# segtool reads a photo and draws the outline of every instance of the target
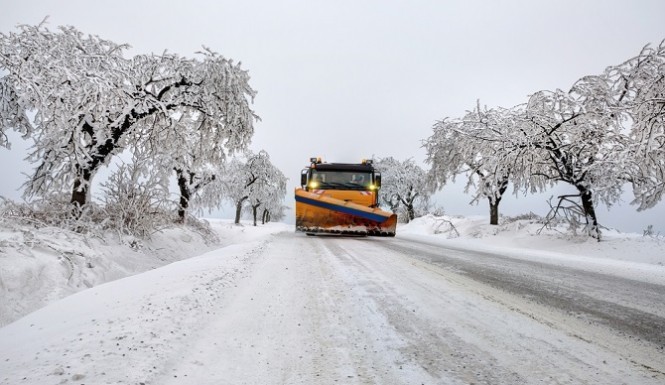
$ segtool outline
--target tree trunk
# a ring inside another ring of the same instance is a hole
[[[413,202],[409,202],[409,204],[407,204],[407,223],[415,219],[415,210],[413,204]]]
[[[257,226],[257,218],[258,208],[260,205],[260,203],[256,205],[252,205],[253,223],[254,226]]]
[[[241,215],[242,205],[245,200],[248,199],[248,196],[243,196],[236,204],[235,220],[234,222],[235,224],[239,224]]]
[[[497,190],[498,196],[493,201],[492,197],[488,197],[490,209],[490,225],[498,225],[499,219],[499,205],[503,194],[506,190],[508,186],[508,178],[504,177],[500,182]]]
[[[400,201],[398,197],[395,201],[392,196],[390,200],[383,197],[383,200],[385,204],[387,204],[391,212],[396,213],[399,207]]]
[[[86,147],[90,150],[95,149],[96,154],[86,163],[84,168],[80,164],[76,164],[77,174],[73,186],[71,200],[74,210],[73,214],[76,219],[80,218],[82,211],[87,203],[89,197],[92,178],[93,174],[103,165],[106,163],[106,159],[112,155],[120,139],[133,124],[127,114],[121,128],[112,129],[112,137],[99,144],[94,135],[93,127],[87,121],[83,126],[83,131],[91,136],[92,142]]]
[[[90,170],[86,169],[80,170],[82,169],[78,168],[78,174],[74,182],[70,203],[74,206],[72,212],[73,216],[77,219],[81,216],[83,208],[87,204],[89,192],[90,184],[92,178],[92,174]]]
[[[488,198],[489,202],[490,210],[490,225],[498,225],[499,213],[499,207],[500,199],[496,199],[494,203],[493,203],[491,198]]]
[[[178,214],[178,219],[180,223],[185,224],[186,222],[186,214],[189,204],[191,193],[187,179],[182,171],[183,170],[176,170],[178,186],[180,191],[180,196]]]
[[[580,190],[581,199],[586,221],[586,230],[589,235],[590,236],[600,241],[601,237],[601,234],[596,215],[592,197],[592,192],[587,189],[583,187],[578,187],[579,192]]]
[[[407,223],[408,223],[414,219],[415,219],[415,213],[414,202],[416,198],[416,197],[420,194],[416,193],[412,195],[413,187],[411,186],[408,191],[407,198],[408,199],[401,199],[401,202],[405,205],[407,212],[406,224]]]

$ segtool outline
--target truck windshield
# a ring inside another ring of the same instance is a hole
[[[372,182],[371,173],[369,172],[357,171],[335,171],[327,170],[323,171],[312,169],[309,183],[311,188],[346,190],[369,190]]]

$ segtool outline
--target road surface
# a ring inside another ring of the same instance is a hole
[[[301,234],[282,233],[265,246],[250,276],[216,320],[210,323],[171,366],[166,368],[157,383],[182,383],[183,374],[197,383],[262,384],[593,384],[663,384],[665,380],[665,286],[518,259],[451,249],[402,238],[305,237]]]
[[[0,329],[0,384],[202,384],[283,384],[661,384],[665,383],[665,286],[656,279],[629,279],[629,274],[600,273],[537,258],[466,251],[399,235],[395,238],[312,237],[286,231],[254,242],[227,247],[138,275],[91,288],[54,303]]]

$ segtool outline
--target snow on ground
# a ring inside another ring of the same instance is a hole
[[[73,232],[51,227],[36,228],[23,225],[0,223],[0,327],[49,303],[90,287],[160,267],[182,259],[186,259],[223,246],[251,241],[266,234],[283,230],[286,225],[277,223],[254,227],[248,224],[236,225],[229,221],[210,219],[210,224],[219,239],[213,243],[191,227],[177,227],[156,232],[149,240],[125,238],[121,241],[116,234],[108,233],[104,239],[92,238]]]
[[[571,266],[582,269],[612,274],[659,284],[665,283],[665,236],[646,236],[638,234],[627,234],[612,230],[604,230],[601,241],[580,235],[574,236],[562,228],[548,229],[536,221],[525,220],[509,221],[498,226],[489,226],[487,217],[438,217],[427,215],[400,227],[399,235],[471,250],[497,253],[517,258],[531,259],[554,264]]]
[[[268,344],[249,324],[262,321],[245,317],[270,314],[280,322],[262,326],[277,328],[271,332],[277,334],[282,326],[279,304],[298,307],[298,303],[280,304],[258,296],[265,289],[278,291],[270,294],[285,299],[287,291],[306,286],[311,277],[301,273],[316,271],[328,280],[331,273],[312,266],[310,271],[296,264],[294,256],[285,255],[283,259],[259,258],[266,243],[276,233],[293,231],[293,225],[238,226],[224,220],[209,220],[220,241],[218,245],[204,244],[202,235],[190,230],[172,229],[155,235],[152,240],[131,246],[108,239],[88,239],[53,228],[34,229],[11,227],[0,231],[0,323],[0,384],[86,384],[155,383],[144,380],[158,378],[185,384],[194,377],[202,360],[219,354],[220,345],[190,352],[189,339],[206,339],[198,330],[205,325],[219,331],[219,322],[240,325],[244,333],[224,337],[226,342],[240,345],[242,341],[252,341],[250,349]],[[539,259],[548,263],[578,266],[594,270],[607,270],[662,284],[665,280],[665,239],[606,231],[602,242],[551,231],[535,234],[541,226],[524,220],[497,226],[486,225],[487,218],[441,218],[427,216],[398,227],[398,237],[413,238],[460,248],[505,253],[517,258]],[[291,344],[268,331],[265,335],[283,348],[287,357],[261,357],[267,362],[300,358],[308,352],[288,351]],[[321,324],[318,333],[335,340],[334,331]],[[269,266],[250,280],[256,264]],[[304,293],[287,298],[318,301]],[[271,279],[271,271],[282,270],[281,279]],[[332,309],[339,300],[329,299],[323,305]],[[447,221],[452,222],[458,233],[453,238]],[[252,287],[236,288],[240,281],[252,283]],[[345,287],[339,287],[333,292],[347,296]],[[287,322],[296,334],[301,325]],[[240,290],[235,299],[226,297],[235,289]],[[251,363],[255,356],[235,357]],[[178,368],[178,372],[162,372],[164,367]],[[311,311],[306,308],[298,308],[304,317]],[[233,370],[233,363],[226,362],[226,369]],[[211,323],[222,315],[229,318]],[[373,321],[366,318],[356,322],[365,323]],[[165,364],[164,360],[184,360]],[[230,308],[240,312],[229,315]],[[235,359],[226,352],[226,359]]]
[[[615,230],[605,229],[600,242],[582,235],[574,236],[567,232],[563,227],[552,229],[543,228],[543,224],[527,220],[518,220],[494,226],[489,225],[487,217],[438,217],[427,215],[400,227],[400,234],[421,235],[435,235],[440,239],[446,239],[447,244],[465,245],[477,248],[517,248],[535,251],[544,251],[586,257],[617,260],[665,266],[665,236],[645,236],[641,234],[621,233]],[[452,223],[459,234],[451,233],[448,223]]]
[[[239,226],[227,221],[210,220],[222,243],[213,250],[195,257],[193,253],[212,249],[190,230],[172,229],[156,236],[142,247],[150,248],[150,253],[141,254],[123,245],[111,246],[112,241],[86,240],[76,234],[62,233],[52,229],[41,229],[29,235],[4,231],[0,263],[2,282],[2,315],[20,314],[26,307],[41,303],[45,306],[0,329],[0,384],[15,384],[17,380],[27,383],[40,384],[73,382],[80,383],[116,383],[118,372],[124,378],[140,379],[150,376],[159,361],[200,322],[215,315],[211,310],[212,304],[238,279],[247,274],[249,256],[255,255],[261,239],[293,227],[278,223],[255,227],[246,224]],[[84,290],[80,287],[114,278],[119,279]],[[16,373],[30,373],[29,377],[18,379],[11,376]],[[61,299],[57,297],[76,291],[81,291]],[[58,358],[48,354],[51,350],[58,351]],[[30,357],[26,369],[25,357]]]

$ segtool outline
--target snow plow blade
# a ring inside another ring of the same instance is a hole
[[[308,234],[325,233],[348,235],[386,236],[395,236],[397,220],[396,214],[346,201],[313,193],[297,188],[295,192],[296,208],[296,230],[304,232]]]

